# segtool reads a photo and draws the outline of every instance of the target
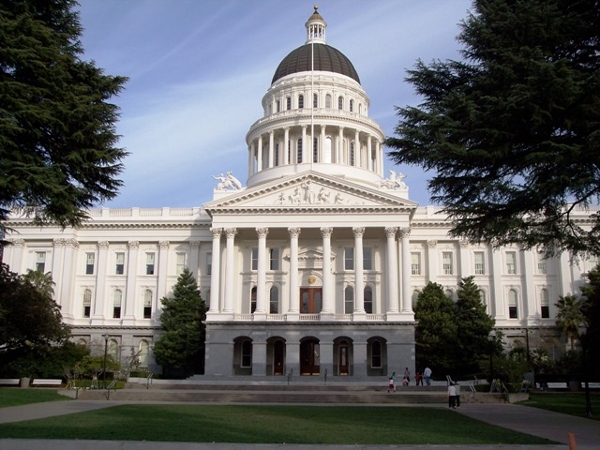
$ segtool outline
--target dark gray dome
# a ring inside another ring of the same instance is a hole
[[[277,69],[272,80],[272,84],[287,75],[300,72],[311,71],[311,49],[314,48],[314,71],[325,71],[337,73],[348,76],[356,81],[360,84],[360,79],[351,61],[340,51],[326,44],[316,43],[312,44],[306,44],[294,50],[290,53],[282,60]]]

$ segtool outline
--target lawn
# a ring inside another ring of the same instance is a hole
[[[528,401],[518,403],[524,406],[529,406],[561,413],[577,416],[585,417],[585,393],[573,393],[569,392],[561,393],[535,392],[537,393],[530,393],[530,397]],[[590,392],[591,406],[593,414],[593,419],[600,420],[600,392]]]
[[[58,394],[55,389],[32,388],[30,389],[10,388],[0,388],[0,406],[3,407],[23,405],[27,404],[63,400],[69,400],[69,398]]]
[[[333,444],[350,444],[475,445],[508,444],[521,445],[554,444],[547,440],[482,423],[443,408],[417,407],[309,406],[175,405],[122,405],[73,415],[0,425],[0,438],[67,439],[197,442],[246,443]]]

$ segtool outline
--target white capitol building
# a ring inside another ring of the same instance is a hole
[[[157,372],[151,348],[160,334],[161,297],[168,296],[185,266],[195,275],[207,306],[205,375],[235,376],[239,375],[274,376],[289,374],[361,377],[380,376],[407,366],[415,373],[414,308],[417,293],[430,281],[441,284],[454,299],[460,279],[472,275],[482,290],[484,303],[509,343],[527,337],[552,352],[565,349],[554,328],[558,296],[578,293],[586,272],[596,265],[596,260],[571,265],[568,255],[546,260],[538,251],[523,251],[518,245],[496,249],[448,237],[449,224],[436,207],[422,207],[409,199],[409,191],[400,173],[384,172],[384,132],[369,116],[369,99],[351,62],[338,50],[326,44],[326,23],[316,9],[306,23],[306,42],[282,60],[262,101],[264,114],[251,126],[246,137],[248,174],[245,188],[232,174],[219,175],[212,200],[201,207],[140,209],[91,209],[90,218],[79,228],[37,227],[26,217],[12,216],[6,225],[15,230],[6,236],[10,244],[4,250],[4,261],[18,274],[37,268],[53,274],[56,300],[76,342],[103,350],[107,332],[110,352],[120,359],[140,351],[142,364]],[[580,211],[582,225],[590,213]]]

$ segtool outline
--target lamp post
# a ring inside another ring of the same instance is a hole
[[[587,347],[586,330],[584,327],[584,333],[580,336],[580,340],[582,348],[582,364],[584,379],[585,401],[585,413],[586,417],[591,418],[592,416],[592,412],[590,395],[589,384],[589,376],[587,364]]]
[[[105,341],[104,355],[103,370],[103,389],[107,388],[106,387],[106,375],[107,355],[107,350],[109,335],[107,331],[103,336],[103,337]]]
[[[494,378],[493,369],[493,355],[495,351],[495,339],[496,339],[494,335],[490,334],[488,337],[489,344],[490,350],[490,383],[492,386]]]

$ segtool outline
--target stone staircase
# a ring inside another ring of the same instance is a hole
[[[349,383],[337,382],[328,384],[309,382],[293,382],[261,381],[240,379],[235,381],[211,381],[199,382],[195,380],[156,380],[147,384],[132,382],[127,383],[124,389],[112,390],[80,390],[76,398],[84,400],[108,400],[131,402],[161,402],[227,404],[352,404],[389,405],[418,404],[445,405],[447,401],[446,386],[418,386],[398,387],[396,392],[388,393],[385,386],[353,382]],[[473,393],[464,388],[460,400],[465,403],[504,402],[505,398],[501,394]]]

